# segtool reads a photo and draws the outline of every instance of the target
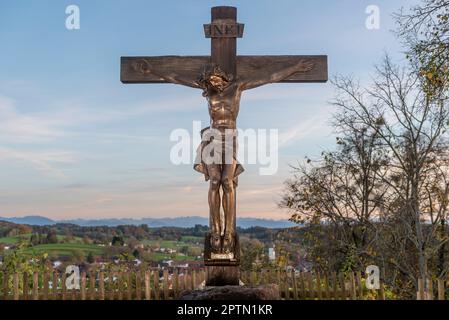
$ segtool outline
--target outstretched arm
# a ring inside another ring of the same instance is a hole
[[[158,69],[157,65],[151,63],[145,59],[141,59],[134,65],[135,69],[143,74],[147,75],[152,74],[155,76],[159,77],[166,81],[171,83],[178,84],[200,89],[200,85],[194,77],[184,76],[180,73],[179,74],[175,72],[167,70],[162,71]]]
[[[279,82],[287,78],[296,73],[304,73],[310,71],[314,68],[314,63],[304,59],[303,59],[298,62],[291,64],[285,62],[263,66],[258,70],[253,72],[245,77],[242,77],[241,82],[241,89],[244,90],[252,89],[266,84]]]

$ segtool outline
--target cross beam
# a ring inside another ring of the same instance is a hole
[[[147,61],[150,65],[154,65],[158,66],[158,70],[168,73],[178,73],[182,78],[195,81],[201,73],[205,64],[210,63],[210,56],[154,56],[152,57],[121,57],[121,82],[129,84],[146,83],[168,83],[167,81],[151,73],[142,72],[141,67],[141,63]],[[269,56],[237,56],[237,77],[244,77],[265,68],[273,67],[280,64],[285,65],[292,65],[302,60],[306,60],[314,63],[314,68],[308,72],[294,74],[279,82],[284,83],[304,83],[317,82],[322,83],[327,82],[328,78],[327,61],[327,56],[319,55],[273,55]]]
[[[237,9],[233,7],[213,7],[211,23],[204,25],[205,38],[211,38],[211,56],[170,56],[148,57],[121,57],[121,83],[169,83],[150,72],[142,72],[142,63],[147,62],[151,66],[157,66],[159,73],[170,74],[176,74],[184,80],[196,81],[206,63],[213,63],[219,65],[221,69],[229,74],[237,75],[238,78],[244,78],[255,73],[259,73],[264,70],[276,69],[277,66],[289,66],[304,60],[312,63],[313,67],[310,71],[294,74],[279,82],[288,83],[326,82],[328,79],[327,56],[321,55],[312,56],[296,55],[274,56],[236,56],[237,43],[236,39],[243,36],[244,25],[236,22],[237,14]]]

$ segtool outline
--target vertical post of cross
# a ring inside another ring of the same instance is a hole
[[[206,38],[211,38],[211,53],[210,62],[219,66],[221,70],[235,78],[237,77],[237,39],[243,36],[243,24],[237,24],[237,7],[221,6],[211,8],[211,23],[204,25],[204,29]],[[238,237],[236,234],[235,239],[235,250],[231,259],[213,257],[209,246],[210,240],[210,236],[206,236],[205,243],[205,254],[206,284],[208,286],[239,285],[239,252]],[[234,223],[234,231],[235,229],[235,221]]]
[[[219,65],[223,71],[229,74],[236,75],[236,65],[237,45],[237,41],[235,37],[212,37],[211,44],[211,62]],[[235,7],[221,6],[219,7],[214,7],[211,9],[212,23],[212,27],[217,26],[217,30],[219,30],[226,34],[226,27],[220,27],[220,24],[224,26],[236,23],[237,17],[237,10]]]
[[[211,62],[220,66],[223,71],[234,76],[234,78],[237,74],[237,38],[242,38],[244,25],[237,23],[237,8],[228,6],[220,6],[211,8],[211,24],[204,25],[205,34],[206,38],[211,38]]]

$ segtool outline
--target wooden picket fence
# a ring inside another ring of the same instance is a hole
[[[287,300],[374,300],[386,300],[385,285],[380,278],[379,289],[375,290],[366,288],[365,281],[361,272],[320,274],[316,272],[303,272],[303,273],[262,270],[261,272],[246,272],[241,275],[243,282],[254,285],[270,283],[274,283],[278,284],[281,298]],[[449,295],[448,280],[440,279],[428,279],[425,287],[424,280],[418,279],[418,285],[417,300],[448,300]]]
[[[425,283],[424,279],[418,279],[418,283],[417,300],[447,300],[447,293],[446,295],[447,288],[446,283],[449,283],[442,279],[427,279],[427,283]]]
[[[385,292],[383,283],[381,281],[379,290],[368,290],[365,285],[361,272],[349,273],[346,274],[334,272],[330,274],[324,274],[308,272],[297,273],[293,271],[292,272],[274,271],[268,271],[262,270],[262,272],[247,272],[242,274],[242,278],[243,282],[255,285],[269,283],[274,283],[278,284],[281,298],[287,300],[361,300],[372,299],[385,300]]]
[[[177,299],[182,291],[194,289],[204,284],[205,274],[204,269],[180,269],[174,268],[161,270],[155,269],[126,272],[109,272],[99,271],[80,274],[79,289],[68,290],[66,286],[67,274],[54,273],[13,274],[0,273],[0,300],[150,300]],[[257,272],[241,272],[241,281],[247,285],[278,284],[280,297],[286,300],[385,300],[385,287],[381,281],[379,290],[370,290],[366,288],[361,272],[323,274],[310,272],[300,273],[275,270],[264,270]],[[428,300],[432,299],[445,300],[447,287],[445,281],[440,279],[433,281],[428,280],[426,293],[423,279],[418,281],[417,300]]]
[[[168,270],[153,269],[129,272],[84,272],[80,273],[79,289],[68,290],[66,286],[67,274],[54,272],[41,274],[36,272],[31,275],[27,274],[2,274],[0,277],[2,285],[0,289],[0,300],[125,300],[149,300],[176,299],[182,291],[197,288],[204,280],[205,275],[204,270],[181,270],[174,269],[171,275]]]

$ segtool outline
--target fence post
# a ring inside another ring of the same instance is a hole
[[[118,272],[117,275],[117,289],[118,287],[117,298],[119,300],[123,300],[124,281],[123,278],[123,272]]]
[[[58,278],[59,280],[58,274],[57,272],[53,272],[52,288],[53,298],[55,300],[59,299],[58,298]]]
[[[304,273],[302,271],[299,276],[300,284],[300,291],[301,299],[303,299],[307,298],[306,291],[305,281],[304,277]]]
[[[145,271],[145,299],[147,300],[151,300],[151,285],[150,287],[151,281],[151,271],[147,271],[149,270]]]
[[[353,272],[351,272],[350,275],[350,284],[351,294],[351,298],[352,300],[356,300],[357,299],[356,288],[355,280],[355,276]]]
[[[13,276],[13,299],[15,300],[19,300],[19,277],[17,273],[14,273]]]
[[[342,300],[346,300],[346,290],[345,275],[342,273],[340,273],[339,276],[341,291],[341,298]]]
[[[141,280],[140,271],[137,271],[136,274],[136,298],[137,300],[141,300],[141,292],[142,294],[141,287]]]
[[[332,272],[332,278],[333,292],[333,296],[335,300],[338,299],[338,287],[337,276],[336,272]]]
[[[179,273],[177,268],[176,268],[173,273],[173,285],[174,299],[178,299],[179,295]]]
[[[169,286],[168,271],[166,268],[163,272],[163,284],[164,300],[168,300],[169,298]],[[192,284],[194,287],[194,283],[195,279],[193,277],[192,279]]]
[[[105,300],[105,296],[104,279],[104,274],[101,270],[99,273],[99,300]]]
[[[320,301],[322,297],[321,284],[321,277],[319,272],[317,272],[316,275],[316,280],[317,284],[316,282],[317,292],[317,297]]]
[[[422,279],[418,279],[418,295],[417,300],[425,300],[424,293],[424,280]]]
[[[324,276],[324,297],[326,300],[330,300],[331,294],[330,296],[329,287],[329,283],[328,274],[327,272]]]
[[[38,300],[38,274],[39,273],[35,272],[33,274],[33,300]]]
[[[385,300],[385,295],[384,284],[382,280],[380,280],[380,288],[378,292],[379,294],[378,298],[380,299],[378,300]]]
[[[294,300],[298,300],[298,290],[297,285],[296,272],[294,271],[292,271],[293,290],[293,296]]]
[[[92,271],[90,272],[89,273],[89,280],[90,284],[89,288],[90,300],[95,300],[96,296],[96,273],[93,273]]]
[[[44,300],[48,300],[49,286],[49,282],[48,284],[49,279],[49,275],[46,271],[43,275],[43,298]]]
[[[3,300],[8,300],[9,290],[8,282],[9,278],[9,274],[8,273],[4,273],[3,278]]]
[[[358,287],[358,289],[359,299],[363,300],[363,287],[362,282],[361,273],[359,270],[356,274],[356,279]]]
[[[126,299],[128,300],[132,300],[132,279],[131,274],[128,270],[125,274],[127,286],[127,295]]]
[[[28,275],[25,271],[23,274],[23,298],[24,300],[28,300],[29,298],[29,282]]]
[[[427,299],[432,300],[433,300],[434,296],[433,295],[433,281],[430,277],[428,280],[427,293]]]
[[[110,300],[114,300],[115,298],[115,282],[114,280],[115,272],[112,272],[112,270],[109,274],[108,279],[109,277],[109,286],[108,284],[109,295],[108,299]]]
[[[276,271],[276,276],[279,292],[279,297],[282,299],[283,290],[282,287],[281,274],[279,269],[277,270]]]
[[[159,270],[154,270],[154,284],[155,296],[155,300],[159,300],[160,299],[159,282]]]
[[[66,300],[66,275],[65,270],[62,274],[61,283],[62,296],[62,300]]]
[[[183,281],[183,288],[184,290],[188,290],[189,288],[188,274],[188,270],[186,269],[184,270]]]
[[[315,298],[315,294],[313,284],[313,279],[312,274],[311,272],[307,272],[307,279],[308,285],[309,297],[310,299],[314,299]]]
[[[290,279],[289,274],[286,269],[285,273],[284,290],[284,295],[286,300],[290,300]]]
[[[444,280],[440,279],[437,280],[438,284],[438,300],[445,300],[445,287]]]
[[[81,274],[81,286],[80,288],[81,300],[86,300],[86,272],[83,271]]]

